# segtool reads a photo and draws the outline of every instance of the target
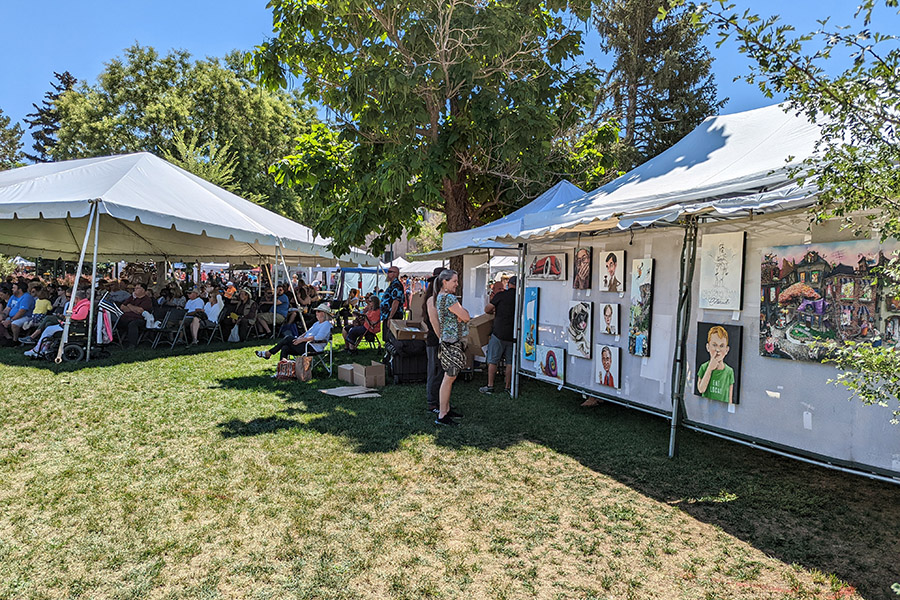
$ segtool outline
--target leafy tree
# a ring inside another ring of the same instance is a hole
[[[717,88],[711,70],[713,57],[702,43],[706,28],[692,23],[692,12],[678,7],[659,19],[660,0],[599,0],[593,20],[602,41],[601,49],[612,55],[613,63],[609,69],[604,108],[622,123],[623,136],[616,153],[618,167],[627,170],[655,156],[674,144],[691,131],[707,117],[718,113],[728,100],[717,100]]]
[[[377,253],[407,230],[418,231],[417,211],[422,207],[446,213],[448,231],[461,231],[498,215],[566,175],[571,162],[565,153],[580,136],[578,126],[587,128],[598,80],[591,71],[570,66],[581,52],[582,32],[568,26],[566,8],[587,18],[590,6],[574,6],[562,0],[543,2],[536,0],[471,2],[467,0],[370,2],[358,0],[272,0],[275,37],[261,45],[250,58],[266,83],[285,87],[292,76],[300,79],[303,96],[324,106],[335,118],[335,130],[319,129],[300,138],[295,152],[276,165],[280,182],[307,187],[317,229],[334,239],[334,249],[339,252],[362,242],[371,231],[377,234],[370,246]],[[583,156],[589,168],[597,168],[594,154]]]
[[[50,152],[57,142],[56,135],[59,128],[59,120],[57,112],[56,103],[62,94],[72,89],[78,81],[68,70],[61,73],[53,72],[57,83],[50,83],[53,89],[45,93],[42,105],[32,104],[36,112],[27,114],[24,121],[32,132],[34,154],[25,153],[25,157],[34,162],[47,162],[51,160]]]
[[[234,158],[235,189],[244,196],[258,198],[266,207],[295,218],[302,216],[298,198],[292,190],[277,186],[267,173],[269,165],[289,152],[294,138],[308,131],[315,119],[314,112],[294,95],[279,91],[271,91],[258,86],[238,54],[232,53],[223,60],[212,58],[194,61],[186,51],[172,51],[163,57],[152,48],[136,45],[126,49],[123,57],[109,61],[95,84],[84,83],[60,97],[56,104],[59,120],[58,141],[50,153],[55,160],[145,151],[190,160],[179,152],[176,131],[188,132],[187,141],[207,159],[217,140],[229,140],[228,154]]]
[[[851,25],[833,25],[830,18],[823,18],[815,31],[800,33],[777,17],[762,17],[748,10],[741,11],[724,0],[716,0],[708,4],[688,6],[696,23],[708,19],[721,35],[720,44],[730,38],[737,39],[740,50],[752,59],[751,70],[743,79],[758,86],[768,96],[785,95],[789,109],[803,113],[820,127],[821,136],[814,156],[792,171],[797,182],[815,182],[819,188],[814,214],[819,219],[839,218],[862,235],[900,238],[900,145],[897,138],[900,125],[900,45],[897,36],[871,30],[873,22],[890,22],[889,12],[896,12],[898,0],[861,0]],[[866,401],[878,400],[900,404],[896,382],[897,349],[891,346],[874,348],[859,345],[833,348],[829,358],[847,372],[837,380]],[[889,281],[900,281],[900,270],[895,256],[881,275]],[[682,6],[685,0],[671,0],[670,6]],[[835,64],[849,64],[842,71]]]
[[[23,129],[19,123],[10,126],[11,121],[10,117],[4,115],[2,109],[0,109],[0,170],[5,170],[18,167],[22,165],[21,161],[23,157],[22,150],[22,141]]]
[[[227,141],[220,145],[218,140],[214,137],[204,144],[199,144],[199,134],[195,131],[186,139],[184,131],[176,130],[173,134],[172,144],[174,148],[163,151],[163,156],[166,160],[226,190],[236,193],[241,193],[237,180],[236,173],[238,167],[237,158],[231,147],[231,142]],[[259,202],[263,199],[255,195],[249,199]]]

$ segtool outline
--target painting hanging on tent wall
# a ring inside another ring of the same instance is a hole
[[[760,354],[769,357],[819,362],[824,356],[824,348],[815,342],[841,341],[893,345],[900,341],[900,306],[883,290],[878,272],[890,259],[899,245],[895,242],[884,244],[869,240],[854,240],[841,242],[774,247],[762,250],[761,273]]]
[[[600,334],[619,336],[619,304],[600,304],[600,312],[602,319],[600,322]]]
[[[522,330],[523,334],[523,360],[532,361],[536,359],[535,349],[537,340],[537,335],[539,288],[535,287],[526,287],[524,291],[524,304]]]
[[[599,358],[599,364],[595,366],[595,382],[600,385],[617,389],[621,388],[620,379],[621,374],[620,363],[620,348],[611,345],[601,344],[596,344],[596,354]]]
[[[567,253],[564,252],[531,255],[526,263],[526,278],[534,280],[561,281],[567,281]]]
[[[570,355],[582,358],[591,358],[591,351],[593,324],[592,319],[593,303],[586,301],[571,301],[569,305],[567,328],[568,351]]]
[[[603,261],[601,267],[600,283],[599,290],[606,292],[623,292],[626,290],[625,281],[625,251],[613,251],[600,254]]]
[[[701,397],[720,402],[738,404],[739,399],[742,350],[742,327],[735,325],[697,322],[697,341],[695,357],[695,365],[697,369],[694,385],[694,393]]]
[[[745,240],[746,236],[744,232],[715,234],[704,235],[702,239],[702,248],[700,254],[699,308],[737,311],[742,309],[743,292],[743,272]]]
[[[629,352],[636,356],[646,357],[650,356],[650,332],[652,316],[653,284],[654,259],[650,258],[632,260],[632,267],[630,301],[629,336]]]
[[[565,382],[565,349],[538,345],[536,347],[536,378],[559,385]]]
[[[574,259],[574,270],[573,289],[587,290],[591,289],[592,277],[593,251],[592,247],[580,247],[575,250]]]

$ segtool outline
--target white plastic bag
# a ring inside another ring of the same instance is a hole
[[[239,333],[239,329],[236,324],[231,330],[227,342],[239,342],[240,340]]]

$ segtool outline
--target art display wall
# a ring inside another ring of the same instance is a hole
[[[815,228],[811,234],[803,215],[755,218],[738,237],[713,226],[701,228],[688,347],[688,379],[685,399],[686,423],[781,447],[900,475],[900,443],[888,409],[848,400],[848,391],[827,382],[835,376],[834,367],[815,363],[802,335],[890,343],[900,338],[900,301],[886,297],[871,277],[871,269],[894,251],[894,246],[872,247],[871,242],[841,241],[839,228]],[[593,287],[584,290],[574,287],[575,269],[568,280],[528,280],[538,311],[534,316],[535,344],[549,348],[553,355],[548,368],[546,351],[540,360],[522,362],[522,370],[549,381],[663,413],[671,412],[670,389],[682,230],[674,229],[605,236],[591,242]],[[592,323],[591,352],[574,351],[570,328],[589,316]],[[529,244],[528,253],[565,255],[560,246]],[[642,307],[650,308],[646,338],[639,341]],[[576,304],[584,318],[571,319],[570,312]],[[574,260],[575,246],[569,247],[567,260]],[[642,265],[635,284],[634,262]],[[552,376],[552,363],[565,365]],[[700,307],[701,289],[710,291]],[[735,273],[740,273],[740,284],[734,289]],[[639,290],[650,283],[649,296]],[[638,349],[650,355],[635,356]]]

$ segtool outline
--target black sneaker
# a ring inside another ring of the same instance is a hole
[[[447,414],[447,417],[459,419],[464,417],[464,415],[455,411],[451,409]]]
[[[484,386],[479,388],[479,392],[485,394],[491,394],[494,392],[494,388],[491,386]]]
[[[428,406],[427,409],[427,411],[435,413],[439,413],[439,407],[433,406]]]
[[[439,417],[433,422],[438,425],[443,425],[452,426],[457,424],[451,417],[449,413],[443,417]]]

